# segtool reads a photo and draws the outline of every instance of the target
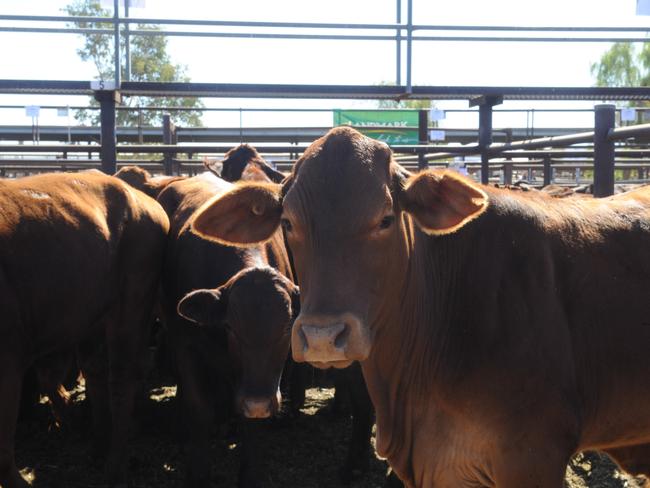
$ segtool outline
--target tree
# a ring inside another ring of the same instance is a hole
[[[591,73],[596,79],[596,86],[650,86],[650,45],[644,43],[641,49],[637,49],[634,44],[626,42],[620,42],[614,44],[610,49],[603,54],[599,62],[591,64]]]
[[[130,39],[131,63],[130,81],[175,82],[190,82],[186,66],[173,63],[167,52],[167,38],[163,35],[132,35]],[[197,98],[182,97],[129,97],[125,99],[127,107],[137,107],[158,106],[167,108],[181,107],[195,110],[179,111],[170,111],[174,123],[200,127],[203,103]],[[83,47],[76,51],[83,61],[93,62],[97,70],[97,79],[109,80],[114,78],[113,36],[105,34],[82,34],[84,41]],[[155,111],[117,110],[117,124],[122,126],[157,125],[162,124],[162,115],[165,110]],[[111,11],[102,8],[98,0],[75,0],[63,9],[70,16],[111,17]],[[95,125],[99,124],[99,116],[96,111],[80,110],[74,115],[76,119],[83,123],[91,123]],[[71,27],[105,29],[111,29],[113,24],[109,22],[97,22],[75,21],[67,25]],[[137,29],[157,31],[160,27],[154,27],[143,24],[137,24]],[[125,53],[125,36],[120,36],[121,53]],[[126,65],[123,59],[121,66],[123,80],[125,76],[124,70]],[[91,105],[96,106],[97,102],[91,98]]]

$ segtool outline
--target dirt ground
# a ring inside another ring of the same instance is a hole
[[[345,415],[336,417],[327,413],[334,390],[323,388],[313,388],[307,391],[307,403],[297,419],[282,418],[269,422],[265,427],[262,441],[268,464],[268,488],[333,488],[342,486],[337,477],[337,471],[346,454],[346,443],[352,423]],[[50,427],[49,407],[44,404],[37,406],[32,418],[19,423],[16,439],[16,460],[23,473],[36,488],[98,488],[103,486],[102,468],[90,457],[90,425],[86,402],[82,402],[84,391],[80,388],[75,391],[75,400],[68,429],[61,431]],[[140,408],[131,446],[130,474],[132,487],[178,487],[183,485],[183,453],[178,441],[177,420],[174,398],[175,387],[167,386],[151,390],[149,399]],[[639,488],[643,485],[617,471],[611,461],[604,455],[589,453],[575,458],[567,469],[565,488]],[[236,435],[227,425],[215,430],[211,447],[213,460],[212,477],[214,487],[235,487],[239,460],[239,448]],[[373,457],[368,473],[351,486],[358,488],[383,488],[386,463]]]

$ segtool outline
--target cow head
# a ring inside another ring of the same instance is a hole
[[[429,235],[442,235],[455,232],[480,215],[487,208],[488,198],[479,185],[453,172],[433,170],[412,175],[393,161],[391,151],[385,144],[368,138],[349,128],[336,128],[310,146],[298,162],[291,177],[281,185],[245,184],[211,201],[194,217],[193,230],[200,235],[224,243],[247,245],[269,238],[280,224],[283,228],[292,253],[301,290],[302,312],[295,322],[292,334],[292,352],[296,361],[307,361],[317,366],[346,367],[351,361],[367,359],[375,336],[381,332],[378,325],[388,321],[396,303],[403,299],[402,286],[407,278],[409,261],[414,245],[413,220],[422,232]]]
[[[259,169],[265,176],[270,181],[278,183],[284,179],[284,175],[270,166],[254,147],[247,144],[242,144],[229,150],[225,155],[222,165],[220,176],[225,180],[231,182],[239,181],[243,178],[247,168],[253,167]],[[208,169],[216,173],[217,172],[208,165]]]
[[[228,337],[228,347],[230,359],[235,366],[237,380],[235,398],[235,406],[239,413],[248,418],[266,418],[276,413],[280,403],[279,382],[289,349],[291,325],[299,307],[299,292],[297,287],[286,278],[270,267],[258,268],[248,268],[238,273],[225,284],[217,289],[195,290],[184,297],[178,304],[178,313],[186,319],[201,325],[226,328]]]

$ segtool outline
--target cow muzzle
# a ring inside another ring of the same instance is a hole
[[[240,403],[240,409],[241,413],[245,418],[252,419],[263,419],[272,417],[277,413],[281,402],[281,397],[279,391],[275,395],[259,397],[250,397],[246,396],[241,398]]]
[[[298,362],[308,362],[317,367],[322,368],[330,367],[343,368],[348,366],[355,360],[361,361],[367,358],[370,351],[370,339],[367,329],[357,317],[349,313],[338,316],[319,316],[301,313],[295,321],[292,331],[292,352],[294,360]]]

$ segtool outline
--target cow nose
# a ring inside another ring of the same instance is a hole
[[[248,398],[243,401],[243,414],[246,418],[257,419],[262,419],[271,417],[273,414],[273,403],[272,399],[264,398]]]
[[[367,346],[366,333],[360,320],[350,314],[345,314],[341,316],[332,317],[303,315],[298,317],[294,325],[292,336],[292,350],[295,361],[306,361],[320,367],[327,366],[343,367],[353,360],[365,359]]]

